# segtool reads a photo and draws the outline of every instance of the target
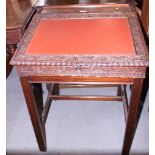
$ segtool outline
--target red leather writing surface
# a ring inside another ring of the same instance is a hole
[[[92,55],[97,54],[105,55],[103,54],[110,55],[131,55],[135,54],[134,46],[133,45],[132,38],[127,18],[106,18],[102,19],[55,19],[57,20],[51,19],[47,20],[41,19],[35,31],[31,41],[26,51],[26,54],[57,54],[57,55],[61,54],[63,55],[68,54],[72,54],[74,55],[79,54]]]

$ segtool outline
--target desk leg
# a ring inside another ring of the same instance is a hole
[[[43,95],[42,84],[38,83],[33,83],[32,85],[32,89],[33,93],[36,103],[39,114],[40,119],[41,119],[43,110]]]
[[[31,120],[33,127],[36,137],[39,147],[40,151],[46,151],[47,147],[46,143],[45,128],[42,124],[41,119],[39,115],[39,110],[35,100],[35,97],[34,92],[32,88],[32,84],[30,84],[28,78],[26,77],[20,77],[20,79],[23,91],[27,105],[31,119]]]
[[[136,129],[138,121],[137,122],[138,117],[138,113],[140,104],[140,100],[141,94],[143,83],[143,79],[135,79],[134,82],[132,89],[132,92],[130,101],[130,105],[128,115],[126,127],[124,139],[124,142],[122,151],[122,155],[128,155],[130,151],[131,146],[132,144]]]

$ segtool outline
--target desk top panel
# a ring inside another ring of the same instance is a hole
[[[90,67],[96,67],[98,77],[101,72],[104,77],[111,71],[111,67],[116,67],[116,66],[128,68],[129,67],[137,67],[134,69],[144,69],[143,67],[148,66],[148,55],[146,45],[142,33],[137,15],[135,12],[133,7],[125,4],[117,5],[112,4],[110,5],[94,5],[62,6],[60,7],[54,6],[58,9],[56,13],[50,11],[54,8],[50,6],[49,11],[39,13],[34,16],[14,56],[11,61],[11,64],[15,65],[24,69],[24,75],[29,69],[29,67],[35,66],[47,68],[45,66],[53,67],[60,66],[62,72],[62,68],[66,69],[66,66],[70,71],[71,67],[79,76],[80,70],[82,70],[91,74]],[[128,72],[127,74],[123,71],[119,72],[119,76],[127,76],[132,73]],[[88,11],[88,8],[92,8],[94,11],[93,13]],[[137,70],[135,70],[135,77],[142,77],[137,75]],[[73,12],[75,7],[79,12]],[[45,73],[39,69],[38,72]],[[107,76],[115,76],[112,71],[112,75]],[[58,74],[59,70],[55,70]],[[63,11],[68,10],[67,13]],[[104,74],[104,68],[106,71]],[[87,11],[85,12],[81,12],[80,11]]]
[[[135,55],[135,51],[130,30],[128,20],[127,18],[100,18],[98,19],[41,19],[26,50],[26,54],[31,55],[39,54],[60,55],[97,55]]]

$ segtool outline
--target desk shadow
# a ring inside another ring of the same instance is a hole
[[[92,152],[94,153],[90,152],[30,152],[32,151],[28,152],[24,151],[26,152],[17,152],[19,151],[15,152],[13,151],[5,154],[8,155],[121,155],[121,153],[111,153],[107,152],[109,153],[104,152],[106,153],[98,152]],[[129,155],[149,155],[149,153],[132,153]]]

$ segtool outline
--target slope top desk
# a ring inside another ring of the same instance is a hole
[[[20,45],[11,62],[17,69],[27,104],[31,119],[38,143],[39,147],[41,151],[46,151],[47,147],[46,145],[45,124],[51,101],[59,99],[76,100],[98,100],[119,101],[123,101],[123,104],[126,121],[126,128],[122,153],[124,155],[129,154],[137,123],[138,109],[142,86],[146,68],[148,65],[148,57],[146,48],[137,16],[132,7],[126,4],[120,4],[118,5],[110,4],[108,5],[90,5],[56,6],[52,6],[47,9],[45,8],[41,13],[34,16],[22,40]],[[119,85],[118,93],[116,97],[108,96],[63,96],[59,95],[59,84],[63,83],[76,85],[80,84],[87,85]],[[42,94],[41,83],[51,83],[47,86],[49,93],[45,106],[43,106],[42,99]],[[125,84],[133,84],[130,102],[130,107],[128,108],[125,89]]]

